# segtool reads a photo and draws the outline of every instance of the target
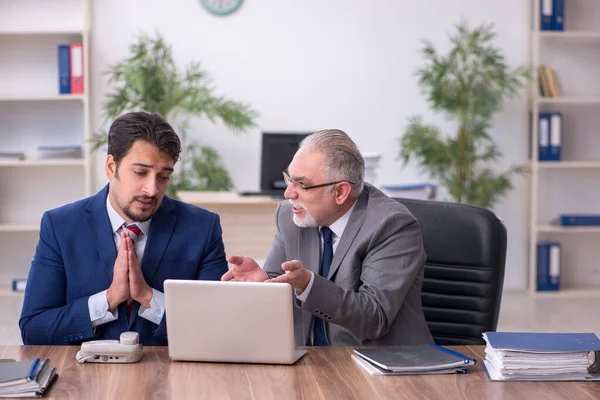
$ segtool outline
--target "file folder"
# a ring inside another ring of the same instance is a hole
[[[58,45],[58,61],[59,83],[59,94],[71,94],[70,83],[70,45]]]
[[[496,349],[514,350],[518,350],[534,352],[561,352],[584,351],[600,351],[600,339],[593,333],[557,333],[535,332],[485,332],[486,342]]]
[[[423,345],[413,345],[379,348],[365,348],[355,349],[353,352],[363,360],[381,370],[396,373],[405,373],[409,374],[424,373],[436,373],[458,372],[467,372],[466,368],[476,364],[478,360],[434,343]]]
[[[539,144],[538,149],[538,161],[546,161],[550,160],[550,114],[548,113],[539,113],[538,136],[538,140]]]
[[[560,290],[561,266],[561,248],[560,243],[551,243],[549,251],[550,252],[549,257],[550,264],[549,267],[549,283],[548,290]]]
[[[537,246],[537,291],[556,291],[560,289],[561,271],[561,246],[559,242],[540,242]]]
[[[496,381],[600,381],[598,358],[600,346],[600,341],[594,333],[548,333],[526,332],[484,332],[483,337],[486,342],[486,358],[482,361],[489,380]]]
[[[564,31],[564,20],[565,4],[565,0],[553,0],[553,12],[554,16],[553,21],[553,30],[560,31]]]
[[[550,263],[549,256],[550,256],[549,249],[549,244],[545,243],[537,243],[537,271],[536,275],[537,279],[537,291],[543,291],[548,289],[549,283],[549,267]]]
[[[13,279],[12,282],[12,290],[15,291],[20,292],[24,292],[26,288],[26,284],[27,280],[25,279]]]
[[[550,143],[549,160],[554,161],[561,161],[562,135],[562,114],[555,112],[550,115]]]
[[[71,64],[70,72],[71,74],[71,94],[83,94],[84,87],[83,76],[83,47],[81,43],[76,44],[71,44],[70,48]]]
[[[563,226],[600,226],[600,214],[560,214],[560,224]]]
[[[545,31],[549,30],[553,30],[554,15],[553,6],[553,0],[540,0],[541,4],[541,11],[540,30]]]

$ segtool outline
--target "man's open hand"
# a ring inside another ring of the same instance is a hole
[[[234,281],[257,282],[263,282],[269,278],[268,276],[252,258],[243,256],[232,256],[227,260],[234,266],[221,277],[221,281]]]
[[[300,294],[306,289],[312,277],[311,272],[304,268],[304,266],[302,262],[298,260],[292,260],[283,263],[281,267],[282,267],[284,274],[272,279],[267,280],[267,282],[277,282],[288,283]]]

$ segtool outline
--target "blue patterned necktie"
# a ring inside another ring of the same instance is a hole
[[[323,247],[323,254],[321,264],[321,276],[327,278],[333,257],[333,245],[332,240],[333,232],[327,227],[322,227],[321,232],[324,244]],[[316,317],[315,316],[313,338],[313,346],[327,346],[328,344],[326,337],[324,323],[323,319]]]

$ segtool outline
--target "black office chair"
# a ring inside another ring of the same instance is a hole
[[[482,332],[496,330],[501,300],[505,267],[507,240],[507,233],[504,224],[491,210],[464,204],[397,198],[396,200],[405,205],[418,220],[421,230],[427,255],[422,292],[422,301],[426,320],[436,343],[442,345],[472,345],[485,344],[481,336]]]

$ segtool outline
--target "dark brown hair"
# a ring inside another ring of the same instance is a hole
[[[119,117],[113,122],[109,130],[108,137],[108,154],[112,155],[117,165],[123,159],[136,141],[143,140],[157,147],[159,151],[169,154],[175,163],[179,160],[181,149],[181,141],[169,123],[168,123],[159,115],[155,113],[139,112],[130,112]]]

